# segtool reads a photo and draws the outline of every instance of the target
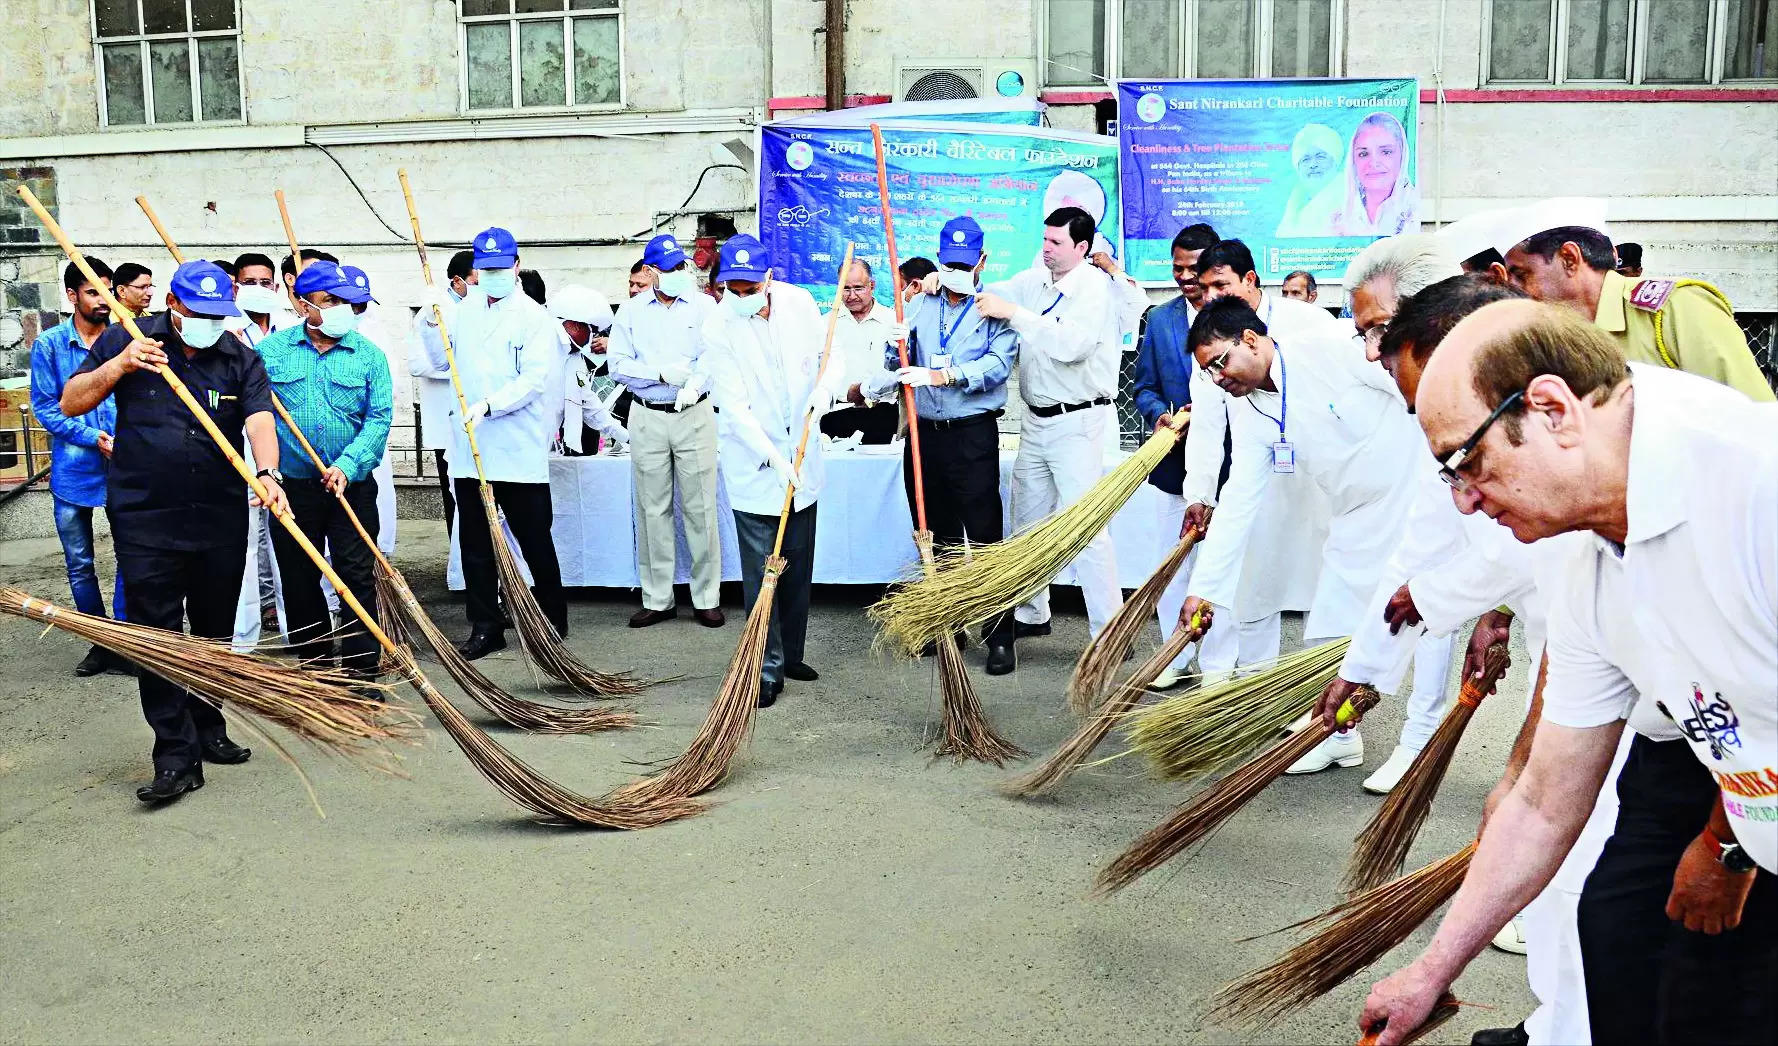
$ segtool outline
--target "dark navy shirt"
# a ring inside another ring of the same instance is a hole
[[[108,474],[107,501],[117,542],[172,550],[193,550],[246,542],[248,486],[160,373],[136,370],[124,376],[113,389],[117,413],[115,445]],[[259,355],[230,333],[189,357],[166,312],[137,321],[144,335],[161,342],[173,370],[224,435],[240,447],[247,416],[272,410],[267,376]],[[120,354],[132,338],[120,323],[99,336],[79,374],[95,370]]]

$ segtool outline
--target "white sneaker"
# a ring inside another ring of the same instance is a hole
[[[1362,783],[1363,790],[1374,795],[1387,795],[1396,787],[1419,755],[1417,751],[1398,744],[1384,764]]]
[[[1521,924],[1521,917],[1515,917],[1495,935],[1491,943],[1493,947],[1501,951],[1522,956],[1527,954],[1528,948]]]
[[[1168,690],[1178,685],[1185,678],[1186,672],[1169,667],[1161,671],[1150,685],[1149,689],[1160,690]]]
[[[1346,731],[1333,734],[1287,769],[1285,773],[1293,775],[1315,773],[1337,765],[1344,768],[1361,765],[1364,761],[1363,744],[1357,727]]]

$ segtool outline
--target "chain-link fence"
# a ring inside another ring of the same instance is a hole
[[[1737,315],[1737,320],[1746,337],[1750,349],[1770,385],[1778,391],[1778,313],[1742,313]]]

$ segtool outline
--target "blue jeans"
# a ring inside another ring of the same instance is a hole
[[[76,609],[83,613],[103,617],[106,612],[95,567],[92,519],[94,509],[72,504],[56,496],[54,503],[56,528],[63,548],[69,584]],[[115,583],[113,606],[116,620],[126,620],[122,573],[118,572]]]

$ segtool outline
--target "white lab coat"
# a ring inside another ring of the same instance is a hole
[[[486,401],[491,413],[476,424],[475,434],[487,480],[526,483],[548,483],[548,454],[556,432],[555,392],[560,386],[560,324],[520,290],[495,303],[473,286],[466,297],[445,311],[445,321],[464,395],[470,406]],[[457,404],[453,402],[447,429],[452,434],[446,455],[453,478],[475,478],[475,466]],[[432,309],[422,310],[422,344],[434,369],[446,369],[447,363],[437,325],[431,322]]]
[[[413,348],[406,355],[410,376],[416,379],[416,399],[420,410],[421,448],[427,450],[448,450],[455,397],[448,369],[434,366],[426,347],[426,332],[432,325],[431,306],[424,306],[414,318]]]
[[[703,376],[718,409],[719,465],[731,507],[737,511],[775,517],[782,511],[787,482],[769,463],[773,451],[793,464],[806,427],[812,432],[819,419],[808,418],[804,410],[819,384],[825,396],[816,397],[818,407],[841,397],[845,390],[843,369],[834,365],[821,370],[827,323],[808,292],[788,283],[774,282],[770,287],[770,317],[743,319],[727,308],[719,308],[708,318],[702,331],[703,348],[693,373]],[[825,480],[820,437],[809,438],[801,468],[804,485],[796,491],[794,506],[799,511],[815,503]]]
[[[630,441],[627,431],[612,412],[611,407],[622,394],[623,388],[620,384],[611,391],[609,400],[602,400],[593,386],[592,373],[596,365],[588,354],[573,346],[564,331],[562,337],[564,357],[564,373],[559,386],[561,405],[557,412],[558,426],[564,447],[577,453],[582,453],[582,424],[592,427],[603,436],[620,444],[626,444]]]

